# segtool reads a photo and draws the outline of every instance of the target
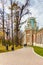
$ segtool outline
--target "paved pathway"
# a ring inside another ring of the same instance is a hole
[[[5,53],[1,53],[0,56],[0,65],[43,65],[43,58],[42,58],[39,56],[35,54],[34,53],[32,49],[33,48],[24,48],[14,51]]]

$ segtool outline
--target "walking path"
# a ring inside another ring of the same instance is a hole
[[[43,58],[42,58],[39,56],[35,54],[34,53],[32,48],[31,47],[27,48],[29,47],[25,48],[23,48],[15,51],[4,53],[0,53],[0,65],[43,65]]]

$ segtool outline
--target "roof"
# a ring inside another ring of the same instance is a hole
[[[43,29],[42,27],[41,29],[38,30],[41,31],[43,30]]]
[[[43,28],[40,29],[36,32],[38,33],[39,31],[39,33],[43,31]]]

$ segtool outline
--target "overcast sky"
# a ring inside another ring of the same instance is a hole
[[[43,27],[43,0],[31,0],[30,3],[31,3],[30,7],[31,13],[32,11],[32,16],[36,17],[36,19],[40,28]]]
[[[43,27],[43,0],[30,0],[30,4],[29,9],[32,14],[30,16],[31,16],[35,17],[38,23],[38,25],[40,28]],[[23,4],[24,4],[26,0],[15,0],[21,2]],[[8,12],[9,12],[7,7],[8,7],[7,5],[6,10]],[[25,15],[25,19],[29,16],[27,15],[26,17]],[[9,5],[9,4],[10,3],[6,4]],[[23,17],[23,19],[24,19],[24,18]]]
[[[36,18],[37,23],[40,29],[41,28],[43,27],[43,0],[30,0],[30,4],[29,9],[32,14],[30,16],[32,16]],[[28,15],[25,17],[26,19],[28,16]],[[24,0],[24,1],[25,1],[26,0]]]

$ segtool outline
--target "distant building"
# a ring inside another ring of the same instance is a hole
[[[43,44],[43,28],[39,30],[38,29],[37,36],[36,40],[37,44]]]
[[[34,17],[30,17],[29,19],[28,17],[27,24],[25,31],[25,43],[23,44],[32,45],[34,44],[32,43],[36,43],[36,37],[37,27],[37,23],[35,18]]]
[[[10,33],[9,32],[7,33],[5,30],[4,32],[4,36],[7,41],[7,37],[9,39],[10,37]],[[0,41],[3,37],[3,28],[0,28]],[[9,35],[7,34],[9,33]],[[8,35],[9,36],[7,36],[7,35]]]

